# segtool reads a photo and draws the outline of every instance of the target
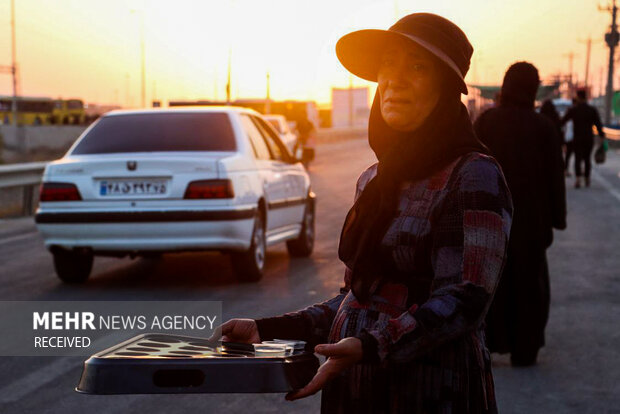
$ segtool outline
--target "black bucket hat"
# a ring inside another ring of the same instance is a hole
[[[427,50],[444,63],[458,79],[460,92],[468,94],[464,78],[470,66],[470,60],[473,53],[473,48],[463,31],[452,22],[438,15],[427,13],[415,13],[404,17],[387,30],[368,29],[352,32],[340,38],[336,46],[336,51],[338,58],[345,68],[358,77],[371,81],[376,82],[381,57],[387,43],[398,38],[413,42]]]

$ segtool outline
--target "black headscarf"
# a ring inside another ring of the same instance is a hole
[[[453,82],[446,80],[439,102],[429,116],[419,128],[411,132],[400,132],[388,126],[381,115],[379,91],[375,95],[370,114],[368,132],[369,143],[378,160],[377,174],[368,183],[348,213],[340,235],[339,257],[352,271],[351,287],[357,299],[362,302],[367,301],[381,280],[390,280],[394,268],[388,253],[381,246],[381,242],[396,212],[401,182],[423,179],[431,175],[466,153],[475,151],[488,154],[488,150],[475,136],[467,110],[460,100],[460,92]]]
[[[513,63],[508,69],[505,74],[501,90],[500,101],[500,105],[511,105],[520,107],[531,108],[533,109],[537,93],[540,83],[539,73],[535,66],[527,62],[522,62]]]

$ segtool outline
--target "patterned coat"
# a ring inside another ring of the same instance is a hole
[[[382,246],[390,252],[396,272],[394,279],[380,284],[367,304],[360,304],[349,289],[351,275],[348,267],[345,272],[345,285],[338,296],[300,311],[276,317],[257,320],[261,339],[290,338],[305,339],[312,346],[318,343],[334,343],[345,337],[373,338],[377,355],[364,355],[364,362],[357,364],[329,383],[322,391],[322,413],[473,413],[496,412],[496,408],[489,354],[484,343],[483,320],[492,299],[504,263],[512,216],[511,198],[500,168],[492,157],[470,152],[430,177],[402,185],[397,212],[382,242]],[[357,183],[356,198],[376,172],[377,163],[362,173]]]

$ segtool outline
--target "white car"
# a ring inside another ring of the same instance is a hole
[[[164,252],[215,250],[231,253],[233,267],[240,280],[259,281],[263,272],[266,246],[285,240],[291,256],[309,256],[314,244],[315,195],[311,190],[309,177],[302,164],[292,157],[271,126],[257,113],[248,109],[232,107],[187,107],[182,108],[110,112],[89,127],[62,158],[49,164],[44,171],[40,194],[40,204],[35,217],[37,226],[53,256],[57,275],[65,282],[84,282],[90,274],[94,255],[122,256],[157,255]]]
[[[279,134],[282,142],[286,145],[289,151],[292,152],[294,149],[297,142],[297,135],[291,131],[289,125],[285,116],[276,114],[271,114],[267,115],[262,115],[274,128]]]

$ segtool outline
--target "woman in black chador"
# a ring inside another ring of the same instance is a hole
[[[544,116],[534,111],[534,102],[540,82],[537,69],[529,63],[519,62],[510,67],[506,73],[502,87],[500,105],[485,112],[477,119],[474,127],[478,136],[488,147],[503,169],[513,200],[515,210],[508,251],[508,259],[493,303],[487,315],[487,341],[491,352],[510,353],[513,365],[525,366],[535,364],[539,348],[544,345],[544,332],[548,317],[550,296],[546,249],[551,245],[553,236],[552,228],[562,229],[566,228],[566,210],[564,172],[560,138],[557,125]]]
[[[221,326],[225,340],[253,342],[275,338],[306,340],[309,349],[328,357],[310,384],[286,397],[295,400],[322,390],[322,413],[494,413],[496,408],[490,361],[481,327],[503,266],[511,222],[512,204],[500,167],[474,135],[468,114],[459,97],[468,91],[464,80],[473,50],[464,33],[450,21],[435,15],[422,13],[406,16],[388,30],[361,30],[340,38],[336,50],[341,63],[355,75],[379,83],[369,119],[369,144],[379,160],[358,177],[354,203],[345,220],[340,239],[339,256],[346,266],[343,289],[329,300],[289,314],[265,319],[234,319]]]

